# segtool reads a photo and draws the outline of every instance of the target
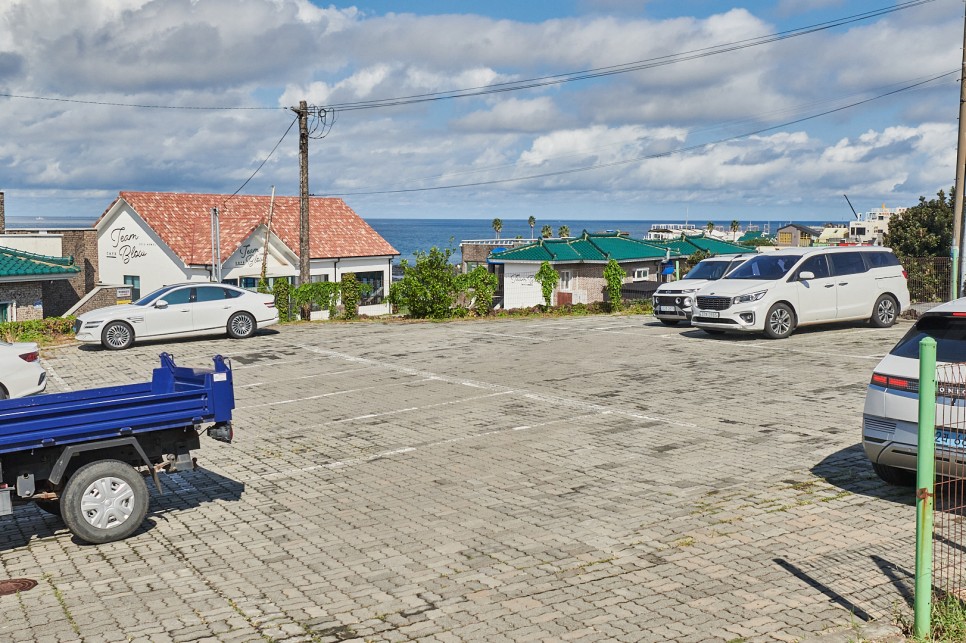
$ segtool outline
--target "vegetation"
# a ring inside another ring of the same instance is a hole
[[[495,232],[498,240],[500,238],[500,234],[502,230],[503,226],[502,220],[498,218],[494,218],[492,222],[492,227]]]
[[[747,246],[756,248],[760,246],[772,246],[776,245],[774,240],[771,238],[762,236],[757,238],[751,239],[742,243],[741,245],[745,245]]]
[[[558,230],[558,237],[562,238],[566,238],[570,237],[570,231],[569,226],[565,225],[561,225]]]
[[[17,321],[0,323],[0,338],[6,341],[15,342],[35,342],[41,345],[54,344],[71,338],[72,328],[75,319],[72,315],[68,317],[55,317],[38,320]]]
[[[531,229],[531,239],[535,238],[534,237],[534,230],[536,223],[536,219],[535,217],[531,215],[528,219],[528,224]]]
[[[559,281],[560,277],[559,273],[551,266],[549,262],[543,261],[535,277],[536,281],[541,285],[541,290],[544,300],[546,309],[551,308],[551,300],[553,291]]]
[[[713,221],[708,221],[706,225],[706,228],[708,232],[710,232],[714,231],[715,227],[715,225]]]
[[[272,292],[274,296],[276,308],[279,313],[280,321],[285,322],[293,320],[293,313],[290,306],[292,294],[292,287],[285,279],[277,279],[274,284]]]
[[[311,282],[301,285],[293,290],[289,286],[293,303],[296,309],[315,306],[321,309],[328,310],[330,319],[334,319],[337,315],[337,306],[340,287],[339,282]],[[276,305],[278,308],[278,298],[276,294]]]
[[[889,222],[889,230],[884,239],[886,245],[892,248],[900,257],[949,257],[952,241],[954,193],[952,188],[949,197],[941,189],[937,194],[937,198],[928,201],[921,196],[918,205],[908,208],[904,213],[893,216]]]
[[[428,252],[417,251],[414,265],[407,260],[401,260],[403,278],[390,286],[389,300],[391,304],[406,309],[410,317],[421,319],[443,319],[449,316],[458,292],[457,269],[448,261],[454,251],[450,249],[441,250],[435,246]]]
[[[698,263],[703,260],[714,256],[713,254],[705,250],[698,249],[685,260],[685,273],[690,270]]]
[[[362,292],[363,285],[359,283],[357,276],[353,273],[345,273],[342,277],[339,288],[344,309],[343,318],[349,320],[358,318],[358,310]],[[331,311],[330,312],[330,318],[332,318]]]
[[[552,237],[553,233],[551,225],[544,225],[541,230],[541,236],[544,238],[548,238]]]
[[[493,308],[494,295],[498,286],[498,279],[496,275],[490,272],[483,266],[476,266],[474,270],[464,275],[460,275],[459,283],[461,293],[464,293],[467,298],[471,298],[471,303],[466,306],[479,316],[487,316]]]
[[[604,275],[606,282],[606,293],[611,312],[616,312],[620,310],[622,302],[621,293],[624,280],[627,274],[615,259],[610,258],[604,269]]]

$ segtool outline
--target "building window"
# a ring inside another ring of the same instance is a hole
[[[570,270],[562,270],[558,272],[560,276],[558,284],[558,289],[562,291],[571,291],[571,286],[572,274]]]
[[[124,275],[123,279],[123,283],[131,287],[131,297],[132,301],[136,301],[141,298],[140,291],[140,276]]]
[[[15,302],[0,302],[0,323],[10,322],[15,321]]]
[[[638,281],[647,280],[649,277],[649,268],[636,268],[633,276],[633,280]]]
[[[366,272],[356,273],[358,282],[368,286],[367,292],[361,293],[360,302],[361,305],[374,305],[382,303],[385,295],[384,288],[384,271],[374,271],[372,272]]]
[[[315,274],[310,276],[310,282],[314,283],[325,282],[329,282],[330,280],[328,274]]]
[[[229,285],[238,286],[238,279],[236,278],[231,278],[229,279],[224,279],[223,278],[222,283]]]

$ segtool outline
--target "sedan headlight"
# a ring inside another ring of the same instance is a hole
[[[758,292],[736,296],[733,300],[733,304],[737,304],[746,303],[757,301],[761,299],[767,292],[767,290],[763,290]]]

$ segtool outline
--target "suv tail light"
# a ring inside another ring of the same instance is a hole
[[[38,360],[39,356],[39,351],[34,351],[18,355],[21,359],[27,362],[34,362]]]
[[[889,376],[878,373],[873,373],[870,384],[881,386],[885,388],[910,392],[918,393],[919,389],[919,384],[918,379]]]
[[[904,268],[902,271],[902,275],[904,278],[904,279],[908,280],[908,273]]]

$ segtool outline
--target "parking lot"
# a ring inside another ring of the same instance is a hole
[[[231,358],[236,385],[235,442],[228,446],[203,437],[195,472],[162,476],[165,494],[154,496],[146,525],[126,541],[90,547],[77,543],[58,519],[27,506],[0,520],[0,577],[37,579],[36,589],[0,598],[0,640],[437,641],[563,640],[682,641],[790,641],[854,621],[885,618],[908,603],[913,585],[915,515],[912,491],[889,488],[875,477],[859,446],[862,401],[872,369],[910,324],[879,331],[862,324],[804,329],[781,342],[742,336],[713,337],[686,326],[667,328],[648,316],[584,317],[432,323],[328,323],[282,326],[242,342],[223,339],[145,344],[117,353],[73,345],[44,351],[51,392],[148,380],[162,350],[172,353],[180,365],[207,366],[215,353]]]

